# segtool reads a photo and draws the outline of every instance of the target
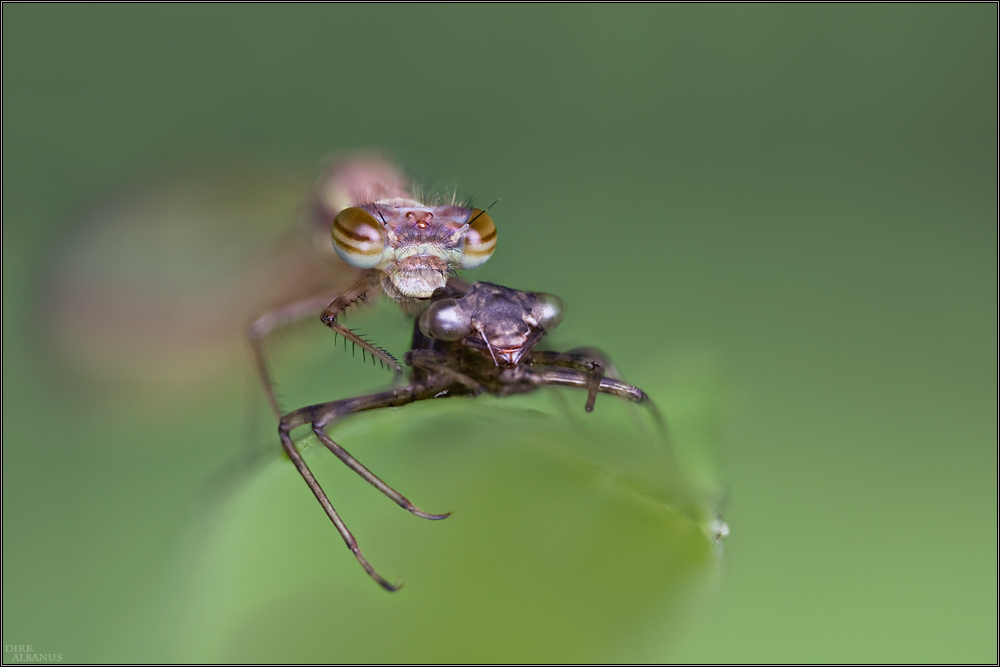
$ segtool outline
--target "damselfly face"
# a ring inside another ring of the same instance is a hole
[[[383,290],[394,300],[427,299],[437,290],[444,287],[449,276],[459,269],[472,269],[487,261],[496,247],[496,228],[486,211],[461,205],[454,201],[446,203],[421,202],[410,193],[404,180],[385,163],[369,158],[334,165],[324,180],[320,201],[326,215],[332,217],[332,235],[335,252],[348,264],[356,268],[380,270]]]

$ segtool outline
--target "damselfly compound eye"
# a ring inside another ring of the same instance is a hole
[[[546,293],[534,293],[538,303],[531,309],[531,317],[536,321],[533,323],[547,333],[552,331],[562,320],[566,312],[566,305],[564,301],[558,297],[554,295]]]
[[[341,211],[334,220],[332,227],[332,234],[335,252],[350,266],[365,269],[375,268],[381,263],[386,244],[385,233],[382,223],[366,210],[359,207],[350,207]]]
[[[444,299],[433,304],[421,317],[419,321],[420,330],[427,336],[434,339],[444,341],[459,341],[472,333],[472,324],[470,315],[461,307],[456,299]]]
[[[466,233],[462,255],[459,265],[460,269],[470,269],[478,267],[489,259],[496,247],[496,228],[491,218],[485,210],[473,209],[470,217],[469,228]]]

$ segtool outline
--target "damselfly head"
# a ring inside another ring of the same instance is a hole
[[[437,289],[444,286],[449,276],[459,269],[475,268],[488,260],[496,246],[496,227],[486,211],[456,205],[424,206],[413,200],[394,199],[349,207],[340,212],[333,221],[332,232],[335,251],[347,263],[358,268],[377,269],[385,272],[388,281],[383,281],[388,294],[407,298],[426,299]]]
[[[396,168],[377,155],[361,155],[345,161],[334,163],[320,182],[319,200],[319,219],[331,220],[334,250],[349,266],[383,271],[383,286],[387,294],[396,300],[427,299],[459,269],[473,269],[488,260],[496,247],[496,229],[490,216],[483,210],[463,206],[453,201],[446,203],[422,201],[412,194],[407,183]]]
[[[419,320],[421,331],[429,337],[444,341],[462,341],[466,347],[478,350],[491,358],[497,367],[512,367],[518,364],[543,335],[556,327],[565,315],[565,303],[553,294],[522,292],[490,283],[476,282],[463,297],[455,299],[443,299],[432,304]]]

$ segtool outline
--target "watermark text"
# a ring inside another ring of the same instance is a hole
[[[4,644],[3,650],[5,663],[48,663],[61,662],[63,658],[61,653],[42,653],[36,652],[34,645]]]

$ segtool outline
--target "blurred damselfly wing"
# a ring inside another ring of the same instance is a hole
[[[75,369],[86,377],[148,389],[208,380],[247,363],[242,337],[248,321],[266,309],[308,294],[351,285],[360,272],[338,259],[328,238],[311,213],[315,174],[251,168],[204,168],[149,180],[141,185],[123,188],[80,216],[55,253],[44,303],[44,332],[50,337],[59,367]]]
[[[196,170],[125,190],[82,216],[54,257],[43,307],[43,330],[53,343],[54,359],[62,369],[73,368],[90,376],[138,388],[188,383],[230,373],[237,363],[245,363],[242,339],[248,334],[273,411],[279,411],[263,362],[262,338],[277,326],[328,310],[328,324],[341,335],[354,336],[334,320],[344,306],[384,290],[412,312],[419,311],[421,281],[435,287],[460,268],[469,268],[488,259],[496,240],[490,217],[456,203],[455,197],[418,197],[391,161],[374,153],[355,153],[331,160],[321,174],[252,168]],[[352,256],[351,238],[383,235],[383,249],[378,262],[359,267],[340,258]],[[330,231],[344,209],[338,249]],[[360,213],[371,213],[381,228],[372,230]],[[375,347],[355,336],[354,343],[369,352]]]

